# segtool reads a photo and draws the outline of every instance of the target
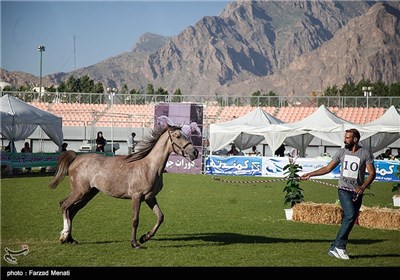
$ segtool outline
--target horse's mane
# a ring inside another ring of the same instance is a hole
[[[163,133],[168,130],[173,131],[180,129],[180,127],[176,126],[170,126],[168,125],[167,127],[159,129],[152,129],[150,135],[141,141],[137,147],[137,151],[125,157],[125,160],[128,162],[139,160],[147,156],[153,148]]]

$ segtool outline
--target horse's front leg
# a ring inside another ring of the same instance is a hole
[[[158,229],[162,223],[164,219],[164,216],[158,205],[156,198],[155,197],[148,200],[146,200],[146,203],[149,207],[154,212],[157,217],[157,221],[154,227],[146,234],[142,235],[140,239],[140,243],[143,243],[147,241],[156,234],[156,233]]]
[[[132,199],[132,206],[133,210],[132,219],[132,233],[131,246],[136,249],[140,249],[140,245],[137,241],[137,231],[139,223],[139,216],[141,201],[140,196],[133,196]]]

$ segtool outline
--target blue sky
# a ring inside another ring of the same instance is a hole
[[[215,0],[205,1],[184,0],[172,1],[165,0],[157,1],[137,1],[133,0],[117,1],[33,1],[22,1],[18,0],[8,1],[1,0],[1,67],[9,71],[21,71],[40,76],[40,53],[37,48],[40,44],[46,47],[42,55],[42,76],[54,73],[72,71],[76,62],[75,68],[77,69],[95,64],[105,59],[131,50],[134,45],[142,34],[149,32],[165,36],[176,36],[188,26],[193,25],[204,16],[217,16],[230,1]],[[74,50],[74,37],[75,39],[75,53]]]

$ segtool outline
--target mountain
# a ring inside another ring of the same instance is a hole
[[[235,1],[228,4],[219,16],[211,17],[204,17],[193,26],[189,26],[176,36],[168,37],[147,33],[140,38],[131,51],[109,58],[94,65],[66,73],[58,73],[44,77],[43,85],[57,84],[71,75],[80,76],[85,74],[107,86],[120,88],[125,84],[131,89],[145,89],[150,82],[156,88],[162,87],[171,93],[180,87],[182,94],[222,96],[229,95],[242,95],[247,96],[256,91],[268,92],[272,90],[280,95],[307,96],[314,92],[321,92],[327,87],[335,84],[339,86],[348,81],[356,82],[362,79],[392,83],[400,80],[399,67],[399,22],[400,2],[374,1]]]
[[[339,85],[352,81],[357,82],[361,80],[382,81],[389,83],[394,83],[400,81],[400,59],[400,11],[385,3],[377,3],[365,14],[350,20],[348,24],[336,32],[333,38],[320,47],[309,53],[296,58],[285,68],[271,75],[234,84],[220,89],[219,95],[235,92],[242,95],[259,90],[266,93],[272,90],[286,96],[295,96],[297,92],[303,92],[305,96],[313,92],[318,93],[330,86]]]

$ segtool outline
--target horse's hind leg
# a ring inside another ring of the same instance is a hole
[[[72,238],[72,221],[77,212],[87,204],[99,191],[98,189],[92,188],[86,193],[82,194],[83,193],[72,194],[66,199],[60,202],[61,207],[63,215],[63,229],[60,234],[60,241],[63,245],[63,243],[70,243],[75,244],[78,242]]]
[[[164,220],[164,216],[158,205],[156,198],[152,198],[152,199],[146,201],[146,203],[149,207],[154,212],[157,217],[157,221],[154,227],[146,234],[142,235],[140,239],[140,243],[143,243],[147,241],[155,235],[158,229]]]

